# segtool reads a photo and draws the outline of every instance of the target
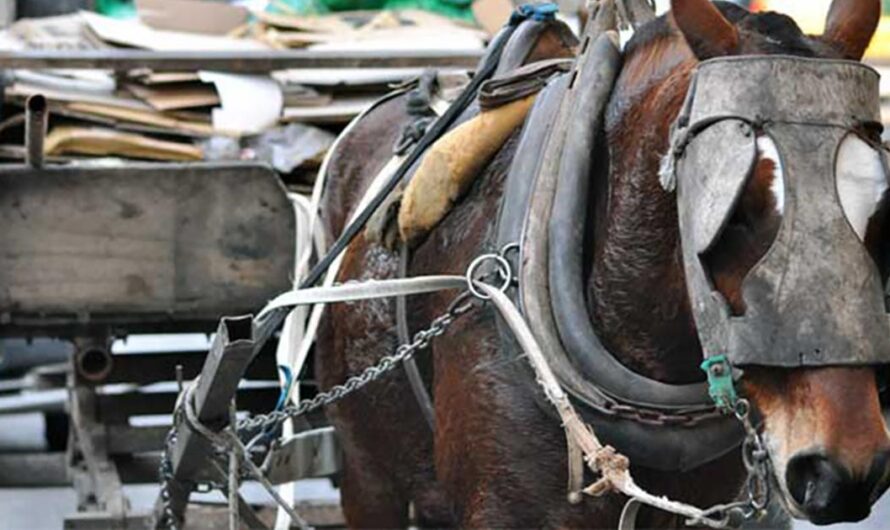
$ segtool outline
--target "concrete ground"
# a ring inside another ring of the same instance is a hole
[[[62,530],[64,517],[76,511],[76,498],[73,488],[0,488],[0,530]],[[0,453],[33,452],[46,450],[43,435],[44,426],[42,416],[37,414],[0,416]],[[297,483],[296,498],[307,501],[337,501],[338,493],[327,480],[307,480]],[[141,512],[150,510],[158,494],[158,487],[153,485],[125,486],[125,491],[135,512]],[[244,496],[249,502],[257,504],[271,503],[262,488],[255,484],[246,484],[243,489]],[[221,498],[218,493],[192,496],[197,501],[208,501],[219,502]]]
[[[76,498],[71,488],[0,489],[0,530],[60,530],[65,516],[76,510]],[[31,414],[25,415],[0,417],[0,452],[30,452],[44,450],[42,416]],[[853,525],[834,525],[831,530],[890,530],[890,493],[879,503],[869,520]],[[328,481],[317,480],[299,482],[297,497],[303,500],[332,500],[337,498],[337,491],[333,489]],[[126,491],[135,510],[149,509],[157,496],[157,487],[151,485],[127,486]],[[264,502],[265,494],[258,488],[247,485],[244,492],[250,502]],[[815,526],[799,522],[794,525],[794,530],[815,530]]]

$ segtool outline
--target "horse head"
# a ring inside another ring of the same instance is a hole
[[[796,367],[746,365],[742,379],[745,391],[762,416],[766,440],[779,488],[792,514],[823,524],[864,519],[890,483],[890,440],[879,400],[878,381],[874,365],[856,366],[828,363]],[[774,54],[859,61],[878,25],[880,1],[835,0],[828,15],[825,34],[817,37],[804,36],[789,18],[776,14],[727,16],[708,1],[673,0],[673,19],[698,61],[727,56]],[[745,282],[774,246],[787,211],[785,162],[771,136],[757,132],[755,166],[719,236],[700,257],[717,292],[721,294],[734,316],[749,311]],[[845,217],[876,266],[883,266],[882,237],[886,220],[886,177],[873,132],[862,129],[842,138],[835,156],[835,189]],[[843,283],[843,275],[861,275],[861,270],[831,270],[832,280]],[[842,358],[847,352],[825,351],[825,358]],[[796,205],[798,210],[822,207],[817,203]],[[836,328],[830,325],[815,333],[835,333]],[[798,179],[817,179],[819,175],[801,174]],[[839,248],[822,248],[825,254],[843,251]],[[807,260],[822,260],[822,255],[804,256]],[[825,296],[843,296],[827,288]],[[812,290],[819,293],[822,286],[811,285]],[[863,278],[851,278],[854,283],[866,282]],[[770,303],[781,304],[775,296]]]
[[[677,293],[677,310],[666,317],[659,305],[651,310],[650,325],[693,330],[689,336],[675,330],[673,336],[698,337],[706,357],[716,354],[703,337],[696,299],[686,292],[691,284],[688,253],[682,248],[684,212],[673,194],[656,189],[657,158],[675,146],[667,147],[668,125],[689,106],[688,89],[704,61],[757,56],[790,56],[866,70],[852,61],[860,61],[876,29],[882,8],[880,0],[833,0],[823,36],[806,36],[790,18],[776,13],[753,14],[728,3],[703,0],[672,0],[671,16],[640,31],[628,45],[625,64],[607,115],[607,131],[612,155],[613,189],[610,193],[609,217],[619,216],[629,200],[622,190],[646,194],[646,202],[628,210],[625,226],[640,226],[640,219],[656,220],[658,208],[671,213],[672,226],[646,242],[633,242],[639,255],[670,255],[675,263],[649,287]],[[807,350],[824,357],[820,362],[803,362],[804,352],[770,352],[778,356],[801,355],[801,363],[746,362],[741,368],[740,387],[759,413],[777,488],[791,513],[819,524],[862,520],[890,484],[890,438],[879,400],[880,366],[890,360],[885,338],[866,345],[864,335],[846,343],[878,352],[883,362],[848,362],[850,351]],[[727,214],[710,227],[712,238],[694,254],[707,276],[710,291],[720,297],[727,321],[754,311],[787,319],[779,295],[772,293],[753,309],[756,288],[750,278],[771,254],[778,238],[788,253],[801,252],[784,226],[803,221],[782,222],[807,209],[818,211],[826,200],[838,206],[876,279],[867,285],[878,290],[887,280],[888,258],[885,230],[888,223],[887,178],[879,147],[881,137],[874,127],[851,125],[830,148],[832,189],[824,193],[832,196],[806,205],[791,191],[788,173],[794,164],[795,185],[806,186],[810,179],[826,179],[800,168],[816,166],[789,160],[787,147],[777,146],[776,134],[742,124],[753,154],[750,169],[738,179],[737,196],[727,203]],[[862,269],[820,271],[826,283],[809,287],[834,301],[804,309],[816,312],[856,305],[855,301],[831,290],[837,285],[865,286]],[[657,363],[647,365],[627,337],[626,323],[623,336],[607,337],[607,341],[628,353],[627,364],[665,380],[689,379],[689,370],[660,371]],[[791,337],[784,344],[794,348],[814,337],[839,350],[831,335],[840,333],[833,324],[841,318],[830,314],[815,320],[832,324],[803,332],[804,323],[781,330]],[[594,312],[604,330],[610,328],[609,316],[627,323],[626,307],[605,296]],[[614,290],[617,274],[610,274],[609,255],[622,256],[607,246],[600,259],[595,297],[604,294],[610,281]],[[834,263],[832,254],[848,251],[827,244],[815,255],[795,257],[818,263]],[[778,291],[788,287],[794,266],[786,265],[777,275]],[[888,333],[881,292],[868,292],[871,301],[881,303],[880,332]],[[710,146],[716,159],[733,146],[714,141]],[[688,349],[689,340],[675,339],[676,344],[660,348]],[[797,105],[796,101],[775,101],[775,108]],[[707,176],[716,182],[733,176],[718,174]],[[622,178],[632,182],[637,172],[636,184],[622,187]],[[693,365],[679,353],[672,358]],[[638,123],[653,123],[642,133]],[[683,194],[683,173],[676,178]],[[793,157],[807,157],[809,153],[795,152]],[[637,283],[645,274],[635,277],[624,275]],[[817,92],[831,87],[812,86]]]

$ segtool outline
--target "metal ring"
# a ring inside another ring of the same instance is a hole
[[[503,257],[497,254],[486,254],[478,257],[472,261],[466,272],[466,279],[469,291],[477,298],[483,300],[490,300],[490,296],[478,290],[475,285],[476,281],[482,283],[482,279],[475,278],[476,273],[481,265],[490,260],[496,264],[498,273],[502,280],[502,284],[497,288],[502,292],[506,292],[512,283],[513,276],[511,267],[508,261]]]
[[[738,399],[735,405],[734,410],[735,415],[738,419],[743,421],[749,417],[750,411],[750,402],[743,398],[742,399]]]
[[[503,246],[500,251],[499,255],[504,258],[508,258],[509,253],[514,251],[518,252],[521,248],[519,243],[515,242],[511,242],[513,243],[508,243]],[[890,289],[890,282],[888,282],[888,289]]]

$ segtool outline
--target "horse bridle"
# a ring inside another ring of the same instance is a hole
[[[881,272],[869,252],[848,221],[837,191],[836,171],[838,147],[850,135],[864,136],[865,131],[880,129],[879,76],[873,69],[858,62],[781,56],[744,56],[709,60],[699,65],[682,111],[673,130],[670,155],[674,167],[661,176],[667,188],[676,183],[684,268],[696,326],[706,359],[723,356],[733,367],[760,366],[788,368],[829,366],[876,366],[890,364],[890,331]],[[780,155],[784,190],[784,211],[778,232],[768,251],[743,279],[744,311],[735,313],[716,289],[702,256],[716,245],[739,202],[758,158],[757,137],[766,135],[774,142]],[[877,156],[885,156],[879,146]]]

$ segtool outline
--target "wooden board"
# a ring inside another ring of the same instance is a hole
[[[58,326],[111,323],[127,329],[150,323],[213,322],[222,315],[254,312],[275,295],[289,288],[293,263],[295,223],[292,207],[276,174],[266,166],[242,164],[145,164],[116,167],[48,167],[39,171],[21,166],[0,166],[0,221],[4,228],[0,236],[0,315],[9,322],[2,333],[17,329],[51,329]]]

